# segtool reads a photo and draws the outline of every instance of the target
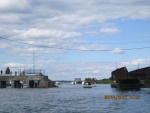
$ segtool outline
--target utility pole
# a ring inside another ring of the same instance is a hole
[[[117,61],[116,64],[116,70],[118,68],[117,65]]]

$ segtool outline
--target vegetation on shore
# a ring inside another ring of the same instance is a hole
[[[112,80],[108,79],[104,79],[100,80],[98,80],[97,79],[96,84],[112,84],[114,82]]]
[[[112,78],[98,80],[95,78],[85,78],[85,81],[90,82],[92,82],[98,84],[112,84],[114,82],[110,79]],[[77,82],[80,84],[82,82]]]
[[[89,82],[93,82],[97,84],[110,84],[114,83],[112,79],[111,80],[111,76],[110,78],[98,80],[95,78],[85,78],[85,81]],[[145,85],[150,85],[150,79],[146,79],[148,80],[140,80],[140,84],[141,83]]]
[[[140,80],[140,83],[144,85],[146,88],[150,88],[150,79],[146,79],[148,80]]]
[[[95,78],[85,78],[85,81],[88,82],[92,82],[98,84],[113,84],[114,83],[112,79],[111,80],[111,76],[110,78],[98,80]],[[150,79],[146,79],[148,80],[140,80],[140,83],[144,85],[146,87],[150,87]],[[77,81],[77,84],[81,84],[82,82],[83,81],[79,81],[78,83]]]

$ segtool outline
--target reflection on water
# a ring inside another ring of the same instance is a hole
[[[0,89],[0,113],[82,113],[80,112],[89,113],[141,113],[147,113],[149,112],[150,102],[150,89],[146,88],[139,91],[121,91],[117,89],[109,87],[111,86],[109,85],[98,85],[95,87],[88,89],[82,87],[82,85],[78,85],[62,84],[60,88],[38,89],[30,89],[26,88],[22,89],[11,89],[13,88]],[[127,99],[116,99],[112,98],[106,99],[105,96],[126,96],[129,98]],[[140,98],[140,99],[135,97],[139,94]],[[133,96],[136,98],[131,98],[129,97]]]

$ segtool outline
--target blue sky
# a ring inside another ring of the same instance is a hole
[[[49,76],[49,79],[56,80],[74,80],[74,78],[84,78],[88,77],[100,79],[111,77],[111,72],[116,69],[116,63],[118,68],[121,67],[126,66],[129,71],[139,68],[150,66],[150,44],[150,31],[150,0],[128,0],[124,1],[116,0],[91,0],[93,1],[85,0],[43,0],[1,0],[0,3],[0,63],[0,69],[5,70],[9,66],[12,72],[25,69],[33,69],[33,50],[35,55],[35,68],[45,70],[45,74]]]

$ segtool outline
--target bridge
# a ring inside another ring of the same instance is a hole
[[[150,80],[150,67],[147,67],[143,68],[128,72],[127,68],[126,67],[122,67],[122,68],[117,69],[113,71],[112,70],[111,76],[113,81],[114,79],[114,84],[110,85],[113,87],[115,87],[123,89],[141,89],[139,88],[144,87],[144,85],[140,83],[140,80]]]
[[[137,79],[141,80],[150,79],[150,67],[147,67],[139,69],[129,72],[129,77],[132,79]]]

